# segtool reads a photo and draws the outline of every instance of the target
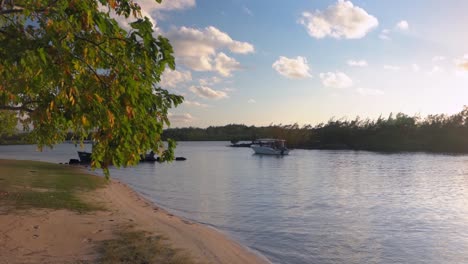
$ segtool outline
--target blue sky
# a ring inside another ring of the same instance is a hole
[[[172,127],[222,125],[232,123],[240,123],[250,125],[263,125],[283,123],[316,124],[335,118],[360,116],[373,118],[393,112],[404,112],[409,114],[456,113],[468,102],[468,35],[463,27],[468,24],[466,13],[468,1],[458,0],[439,1],[431,0],[316,1],[310,0],[280,1],[230,0],[225,1],[179,0],[165,0],[161,6],[150,0],[140,0],[144,13],[153,19],[156,33],[168,37],[175,49],[177,68],[175,72],[166,72],[163,76],[162,87],[186,97],[186,103],[171,112]]]

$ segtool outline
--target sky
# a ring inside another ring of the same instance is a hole
[[[185,97],[185,103],[170,112],[171,127],[202,127],[232,124],[260,125],[297,123],[301,125],[326,122],[332,118],[375,118],[398,112],[421,115],[445,113],[452,114],[461,111],[464,105],[468,105],[468,37],[466,33],[468,1],[462,0],[352,0],[300,0],[288,1],[244,0],[163,0],[162,6],[153,0],[139,0],[144,15],[151,17],[156,35],[161,34],[169,39],[175,50],[176,71],[166,70],[159,85],[163,88]]]

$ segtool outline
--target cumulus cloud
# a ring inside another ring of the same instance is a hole
[[[414,72],[419,72],[420,70],[420,66],[417,64],[413,64],[412,63],[411,68]]]
[[[383,29],[379,35],[379,38],[383,40],[389,40],[391,39],[390,34],[397,31],[405,31],[409,30],[409,23],[405,20],[401,20],[403,21],[400,21],[396,24],[394,29],[393,30],[387,29]]]
[[[167,68],[166,69],[162,75],[160,83],[163,88],[169,87],[173,88],[177,86],[178,84],[188,82],[192,80],[192,76],[190,71],[185,71],[171,70]]]
[[[320,77],[322,81],[322,84],[327,87],[338,88],[347,88],[352,86],[353,82],[351,78],[344,73],[340,72],[336,71],[338,72],[334,72],[320,73]]]
[[[359,88],[355,90],[361,95],[364,96],[375,96],[384,95],[384,92],[382,90],[374,89]]]
[[[206,108],[210,106],[206,104],[205,104],[195,101],[188,100],[184,100],[183,104],[188,106],[192,106]]]
[[[193,70],[198,71],[218,71],[225,68],[216,67],[216,58],[220,56],[225,57],[218,51],[226,49],[233,53],[245,54],[254,52],[254,47],[251,43],[233,40],[227,33],[221,31],[215,27],[211,26],[201,29],[187,27],[183,27],[177,28],[173,28],[165,34],[171,42],[174,48],[176,59],[183,64]],[[225,75],[226,72],[221,71],[220,74]],[[231,60],[231,67],[233,62],[232,60]]]
[[[438,66],[433,66],[431,70],[426,73],[429,75],[433,75],[439,73],[441,73],[445,71],[444,69]]]
[[[288,78],[293,79],[302,79],[306,78],[311,77],[309,70],[309,66],[306,58],[301,56],[294,58],[288,58],[281,55],[278,60],[273,63],[272,68],[282,75]]]
[[[396,24],[396,28],[400,30],[405,31],[409,29],[409,23],[405,20],[403,20],[401,21]]]
[[[390,34],[390,30],[388,29],[384,29],[384,31],[383,29],[379,35],[379,38],[383,40],[389,40],[391,39],[389,35]]]
[[[229,88],[224,88],[223,91],[230,92],[234,92],[237,90],[235,88],[231,88],[227,87]]]
[[[170,0],[162,1],[162,3],[161,4],[157,4],[154,0],[137,0],[138,4],[143,8],[141,9],[158,10],[167,10],[165,11],[180,10],[195,7],[197,1],[193,0]]]
[[[168,113],[168,117],[171,122],[179,122],[186,123],[190,122],[194,119],[192,115],[188,113],[178,114]]]
[[[401,67],[393,65],[385,65],[382,67],[386,70],[393,71],[397,71],[401,69]]]
[[[198,96],[207,99],[214,99],[216,100],[229,97],[228,96],[228,94],[224,91],[218,91],[210,88],[206,86],[192,86],[188,89],[192,92]]]
[[[244,13],[250,16],[253,16],[253,12],[248,8],[246,6],[242,6],[244,7],[242,8]]]
[[[349,66],[358,67],[364,67],[368,66],[368,64],[366,60],[348,60],[347,63]]]
[[[148,17],[152,24],[156,32],[159,33],[159,29],[157,27],[157,22],[154,17],[162,17],[161,14],[162,12],[166,12],[178,10],[182,10],[190,8],[195,7],[197,1],[193,0],[174,0],[164,1],[160,4],[153,0],[138,0],[134,1],[141,7],[141,13],[143,17]],[[111,17],[113,17],[124,29],[129,30],[131,29],[129,23],[135,20],[134,18],[124,18],[126,17],[116,15],[115,12],[111,12]],[[107,12],[104,8],[101,8],[102,11]]]
[[[249,99],[248,102],[249,104],[253,104],[257,102],[256,101],[255,99]]]
[[[303,12],[301,18],[299,19],[299,23],[305,26],[310,36],[320,39],[326,37],[353,39],[358,39],[363,37],[370,31],[379,25],[377,18],[369,14],[363,9],[354,5],[351,1],[339,0],[336,4],[330,6],[324,11],[317,10],[313,12]]]
[[[204,78],[199,79],[199,84],[203,86],[208,86],[216,84],[221,82],[222,80],[222,79],[216,76],[212,76],[214,77]]]
[[[438,62],[446,60],[446,57],[444,56],[435,56],[432,58],[432,62]]]
[[[465,54],[463,58],[455,60],[455,62],[458,68],[462,70],[468,71],[468,54]]]
[[[215,68],[218,73],[225,77],[227,77],[231,76],[232,71],[240,69],[240,63],[233,58],[229,57],[225,53],[221,52],[216,56],[215,61]]]

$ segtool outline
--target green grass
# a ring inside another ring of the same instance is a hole
[[[75,168],[70,167],[66,165],[61,165],[31,161],[0,160],[0,207],[12,208],[16,209],[37,208],[66,209],[81,212],[102,209],[100,206],[83,201],[77,193],[81,192],[94,190],[105,186],[106,179],[95,176],[86,174]]]
[[[165,238],[161,236],[153,236],[141,231],[136,231],[124,230],[117,234],[117,238],[111,240],[105,241],[101,244],[99,249],[101,256],[99,263],[108,264],[118,263],[125,264],[123,263],[133,264],[154,263],[177,264],[189,264],[196,263],[187,254],[180,250],[174,249],[169,246]]]
[[[107,182],[104,178],[86,174],[71,166],[29,161],[0,160],[0,211],[8,210],[35,208],[66,209],[81,212],[104,209],[98,205],[81,200],[79,193],[94,190],[105,186]],[[164,237],[152,235],[146,232],[136,231],[130,227],[118,228],[115,239],[100,242],[96,245],[99,252],[99,263],[107,264],[114,263],[142,264],[147,263],[186,264],[195,263],[185,251],[172,248]]]

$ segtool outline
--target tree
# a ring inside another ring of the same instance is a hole
[[[0,137],[7,135],[7,136],[13,134],[16,126],[17,121],[15,113],[13,113],[9,111],[1,111],[0,109]]]
[[[108,165],[123,166],[135,164],[139,161],[139,154],[151,149],[159,151],[164,159],[172,159],[175,144],[172,140],[165,148],[160,136],[164,126],[169,126],[168,109],[183,102],[183,97],[172,94],[157,86],[165,67],[175,68],[173,50],[168,40],[161,36],[154,37],[153,26],[147,17],[142,17],[139,5],[132,0],[0,0],[0,110],[16,111],[18,116],[27,115],[21,121],[30,131],[32,137],[39,147],[51,146],[64,140],[68,131],[76,134],[76,140],[81,141],[90,134],[94,142],[92,167],[102,168],[108,176]],[[126,31],[111,16],[129,19],[130,29]]]

